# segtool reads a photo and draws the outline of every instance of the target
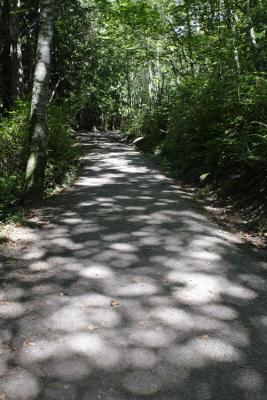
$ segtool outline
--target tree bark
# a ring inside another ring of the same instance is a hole
[[[152,110],[154,101],[154,85],[153,80],[154,76],[153,75],[152,63],[150,60],[148,63],[148,88],[149,98],[150,110]]]
[[[23,74],[22,55],[20,35],[20,16],[16,13],[20,7],[20,0],[9,0],[10,14],[9,22],[10,42],[10,50],[11,72],[11,82],[12,80],[11,89],[11,93],[13,101],[21,98],[23,93]]]
[[[1,38],[3,43],[2,48],[1,60],[2,70],[2,90],[3,108],[7,110],[10,109],[16,100],[22,97],[23,87],[23,75],[22,56],[20,36],[20,18],[17,12],[20,6],[20,0],[4,0],[2,4],[1,17]]]
[[[23,199],[28,203],[34,204],[39,202],[43,199],[44,191],[45,172],[47,145],[47,133],[48,129],[47,122],[47,115],[48,93],[51,64],[51,52],[54,29],[54,0],[40,0],[40,14],[36,61],[33,84],[29,137],[29,155],[27,164]]]
[[[248,34],[252,51],[252,55],[255,66],[255,70],[259,71],[263,70],[264,72],[265,68],[265,64],[264,60],[261,59],[260,54],[258,43],[256,37],[255,27],[254,25],[253,18],[251,10],[251,0],[247,0],[244,6],[245,7],[239,7],[242,13],[246,15],[248,22]]]
[[[247,3],[247,15],[249,22],[249,35],[251,42],[252,48],[257,59],[258,56],[258,46],[256,38],[255,29],[252,18],[251,13],[251,7],[250,0],[248,0]]]
[[[10,14],[9,0],[4,0],[2,4],[1,15],[1,30],[2,44],[3,42],[2,49],[1,59],[2,81],[2,93],[3,109],[8,111],[11,107],[11,97],[12,99],[11,88],[12,84],[11,79],[11,73],[10,46],[9,22]]]
[[[193,57],[192,40],[193,35],[192,34],[191,18],[190,11],[191,2],[189,1],[187,5],[186,6],[186,20],[187,30],[188,42],[189,60],[190,67],[191,73],[194,78],[195,75],[195,69]]]

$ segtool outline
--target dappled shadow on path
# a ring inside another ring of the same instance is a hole
[[[184,194],[172,182],[157,171],[151,162],[131,148],[117,143],[108,135],[82,135],[81,139],[86,150],[80,177],[71,190],[52,200],[43,213],[45,217],[32,227],[33,243],[18,251],[13,257],[0,260],[1,272],[4,288],[0,301],[1,333],[0,376],[0,392],[12,400],[72,400],[124,400],[129,399],[182,400],[266,400],[267,344],[267,296],[266,265],[260,258],[225,238],[225,234],[207,220],[206,216],[195,210]]]

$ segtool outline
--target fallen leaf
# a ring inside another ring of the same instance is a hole
[[[141,141],[144,140],[144,137],[139,137],[135,139],[132,143],[133,145],[136,144]]]
[[[210,173],[204,173],[206,174],[202,174],[200,177],[200,181],[203,182],[210,176]]]
[[[149,322],[150,321],[139,321],[138,324],[138,326],[148,326]]]
[[[207,334],[202,336],[199,338],[202,340],[208,340],[209,338],[209,336]]]
[[[138,277],[136,277],[132,279],[132,282],[135,283],[139,283],[140,282],[140,278]]]
[[[121,303],[119,301],[115,300],[111,300],[110,305],[112,306],[110,307],[116,308],[114,307],[119,307]]]
[[[96,329],[97,331],[97,327],[92,324],[90,324],[87,326],[87,330],[91,332],[95,331]]]
[[[25,346],[33,346],[36,344],[34,342],[30,340],[26,340],[23,344]]]
[[[0,305],[4,305],[10,303],[12,302],[9,300],[0,300]],[[0,400],[1,400],[1,399],[0,398]]]
[[[0,400],[8,400],[8,399],[6,394],[0,394]]]
[[[0,355],[7,352],[11,352],[14,351],[12,347],[8,345],[2,345],[0,348]]]

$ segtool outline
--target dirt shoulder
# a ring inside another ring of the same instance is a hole
[[[195,203],[209,214],[211,219],[230,232],[239,236],[241,240],[249,244],[253,247],[264,250],[267,249],[267,232],[264,228],[266,225],[267,221],[261,220],[259,225],[259,219],[251,217],[250,212],[251,204],[245,202],[241,203],[236,197],[227,196],[223,195],[220,191],[209,187],[197,187],[179,182],[182,188]]]

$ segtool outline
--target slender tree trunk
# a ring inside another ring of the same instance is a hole
[[[158,43],[157,45],[157,50],[156,48],[157,53],[156,58],[156,62],[157,80],[157,95],[159,95],[161,90],[161,62],[160,58],[161,54],[160,53],[160,48]]]
[[[9,22],[10,44],[10,50],[11,72],[11,79],[12,83],[11,86],[12,100],[15,100],[21,98],[23,93],[23,76],[22,55],[20,35],[20,17],[16,12],[20,6],[20,0],[9,0],[10,14]]]
[[[154,100],[154,93],[153,74],[152,63],[151,60],[148,64],[148,89],[149,97],[150,109],[152,112]]]
[[[240,8],[241,10],[246,16],[248,20],[248,34],[252,50],[252,54],[256,70],[260,70],[264,69],[264,63],[262,59],[261,61],[258,43],[256,37],[255,27],[254,24],[251,9],[251,0],[247,0],[244,8]]]
[[[193,57],[192,40],[192,28],[191,24],[190,7],[190,2],[188,2],[186,9],[186,21],[187,29],[188,41],[189,61],[191,73],[194,78],[195,75],[195,69]]]
[[[127,100],[128,116],[130,116],[132,108],[132,94],[131,79],[129,71],[127,74]]]
[[[16,13],[20,6],[20,0],[4,0],[2,6],[1,24],[3,33],[2,36],[3,44],[1,58],[2,69],[3,101],[4,109],[9,109],[13,106],[14,101],[22,97],[23,85],[22,51],[21,50],[19,15]]]
[[[256,38],[255,29],[252,18],[251,13],[251,7],[250,0],[248,0],[247,3],[247,16],[249,20],[249,34],[253,50],[256,55],[257,57],[258,55],[258,46]]]
[[[9,0],[4,0],[2,4],[1,21],[1,27],[3,40],[3,44],[1,57],[2,81],[2,93],[3,107],[5,111],[11,108],[11,100],[12,96],[11,89],[12,84],[11,79],[11,71],[10,48],[10,42],[9,25],[10,9],[9,4]]]
[[[46,160],[47,140],[47,116],[48,90],[50,77],[51,57],[51,51],[54,27],[54,0],[40,0],[40,14],[39,29],[37,47],[37,57],[34,75],[33,86],[29,135],[30,143],[29,156],[26,171],[24,194],[24,201],[31,203],[39,202],[43,198]]]
[[[127,87],[127,103],[128,117],[130,117],[132,109],[132,89],[131,74],[130,61],[128,57],[127,59],[127,69],[126,73]]]
[[[233,58],[236,72],[237,80],[237,92],[238,98],[240,101],[240,87],[239,80],[241,71],[240,60],[237,41],[236,24],[238,20],[232,7],[232,2],[229,2],[225,0],[224,3],[225,10],[227,23],[229,29],[231,33],[231,39],[233,50]]]

